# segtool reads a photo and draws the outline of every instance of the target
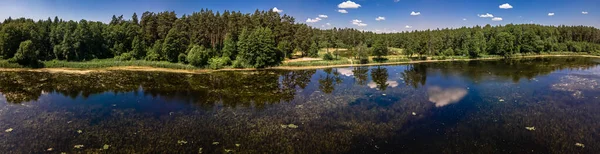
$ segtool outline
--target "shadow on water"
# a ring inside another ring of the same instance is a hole
[[[236,72],[220,72],[208,74],[185,74],[117,71],[85,74],[72,74],[29,72],[0,72],[0,91],[5,98],[0,106],[0,129],[7,131],[0,133],[0,150],[16,153],[41,153],[52,147],[57,152],[112,153],[221,153],[229,151],[248,153],[593,153],[600,150],[600,118],[597,87],[600,76],[597,62],[589,58],[536,58],[502,61],[462,61],[389,66],[334,68],[319,70]],[[104,144],[110,145],[110,149],[103,149]],[[86,148],[72,148],[81,144]],[[574,145],[581,142],[585,147]],[[525,128],[536,127],[532,131]]]

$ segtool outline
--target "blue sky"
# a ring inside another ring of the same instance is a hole
[[[548,25],[583,25],[600,27],[600,0],[452,0],[353,0],[349,2],[345,0],[1,0],[0,5],[0,18],[4,19],[10,17],[25,17],[37,19],[43,19],[56,16],[69,20],[87,19],[108,22],[113,14],[122,15],[128,18],[136,11],[139,15],[145,11],[174,11],[179,15],[190,14],[203,8],[207,8],[217,11],[228,10],[241,11],[245,13],[250,13],[257,9],[268,10],[276,7],[286,14],[296,17],[297,22],[306,23],[312,26],[325,28],[332,27],[348,27],[372,31],[386,32],[468,26],[490,24],[495,25],[513,23],[532,23]],[[493,21],[491,17],[481,17],[477,16],[488,13],[493,15],[497,21]],[[319,15],[327,15],[327,19],[315,20]],[[340,9],[345,9],[349,13],[339,13]],[[500,5],[507,3],[509,7],[500,8]],[[384,17],[386,20],[375,20],[379,17]],[[316,22],[306,22],[309,18]],[[351,5],[343,5],[339,8],[342,3]],[[554,13],[553,17],[548,15]],[[410,14],[415,11],[415,15]]]

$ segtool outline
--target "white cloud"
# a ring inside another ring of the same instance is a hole
[[[512,6],[508,3],[506,3],[499,6],[500,9],[511,9],[514,7]]]
[[[328,16],[326,15],[320,15],[317,17],[324,18],[328,18]]]
[[[361,20],[355,19],[351,21],[353,25],[358,25],[356,26],[363,27],[368,25],[364,23],[363,24]]]
[[[554,16],[556,14],[554,13],[550,12],[552,13],[548,13],[548,16]]]
[[[361,7],[361,5],[351,1],[345,1],[347,2],[343,2],[338,5],[338,8],[342,8],[346,9],[350,8],[355,9]]]
[[[585,15],[589,13],[585,11],[584,11],[580,12]]]
[[[412,26],[407,25],[404,27],[408,29],[412,28]]]
[[[337,11],[340,13],[345,13],[343,14],[348,13],[345,9],[341,9]]]
[[[416,12],[412,11],[410,15],[413,16],[417,16],[421,14],[420,12]]]
[[[318,17],[314,19],[309,18],[305,21],[308,23],[315,23],[321,20],[321,18],[318,18]]]
[[[485,18],[491,18],[495,17],[491,14],[487,13],[485,14],[478,14],[478,17]]]
[[[281,13],[284,11],[282,10],[281,10],[276,7],[275,6],[272,10],[274,12]]]
[[[492,21],[500,21],[504,20],[500,17],[496,17],[492,18]]]
[[[401,0],[394,0],[394,2],[399,2]]]
[[[375,19],[378,21],[387,20],[385,19],[387,18],[383,17],[380,16]]]
[[[461,19],[464,21],[467,21],[467,19],[465,18]]]
[[[331,26],[331,24],[330,23],[326,23],[327,26]]]

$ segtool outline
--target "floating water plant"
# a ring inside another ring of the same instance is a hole
[[[5,132],[8,133],[13,131],[13,128],[8,128],[10,129],[6,129]]]
[[[290,124],[289,123],[288,128],[292,128],[293,129],[298,128],[298,126],[294,124]]]
[[[585,147],[585,145],[581,143],[576,143],[575,146],[583,148]]]
[[[110,145],[105,144],[103,147],[104,150],[106,150],[110,148]]]
[[[527,130],[532,131],[536,130],[534,126],[530,127],[525,127]]]
[[[74,148],[79,149],[83,148],[85,146],[83,145],[75,145]]]

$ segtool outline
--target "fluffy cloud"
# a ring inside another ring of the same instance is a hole
[[[580,12],[585,15],[589,13],[585,11],[584,11]]]
[[[330,23],[326,23],[327,26],[331,26],[331,24]]]
[[[351,8],[354,9],[361,7],[361,5],[351,1],[345,1],[347,2],[343,2],[338,5],[338,8],[342,8],[347,9]]]
[[[272,10],[274,12],[281,13],[284,11],[282,10],[281,10],[276,7],[275,6]]]
[[[355,19],[351,21],[353,25],[358,25],[356,26],[363,27],[368,25],[364,23],[363,24],[361,20]]]
[[[328,16],[326,15],[318,15],[318,17],[323,18],[328,18]]]
[[[412,11],[410,15],[413,16],[417,16],[421,14],[420,12],[416,12]]]
[[[492,18],[492,21],[500,21],[504,20],[500,17],[496,17]]]
[[[305,21],[308,23],[315,23],[321,20],[321,18],[318,18],[318,17],[314,19],[309,18]]]
[[[387,18],[383,17],[380,16],[375,19],[378,21],[387,20],[385,19]]]
[[[468,19],[464,18],[461,20],[465,21]]]
[[[399,2],[401,0],[394,0],[394,2]]]
[[[478,14],[478,17],[485,18],[491,18],[495,17],[491,14],[487,13],[485,14]]]
[[[412,28],[412,26],[407,25],[404,27],[408,29]]]
[[[550,12],[552,13],[548,13],[548,16],[554,16],[556,14],[554,13]]]
[[[499,6],[500,9],[511,9],[514,7],[510,5],[511,4],[506,3]]]
[[[341,9],[337,11],[340,13],[345,13],[343,14],[348,13],[345,9]]]

